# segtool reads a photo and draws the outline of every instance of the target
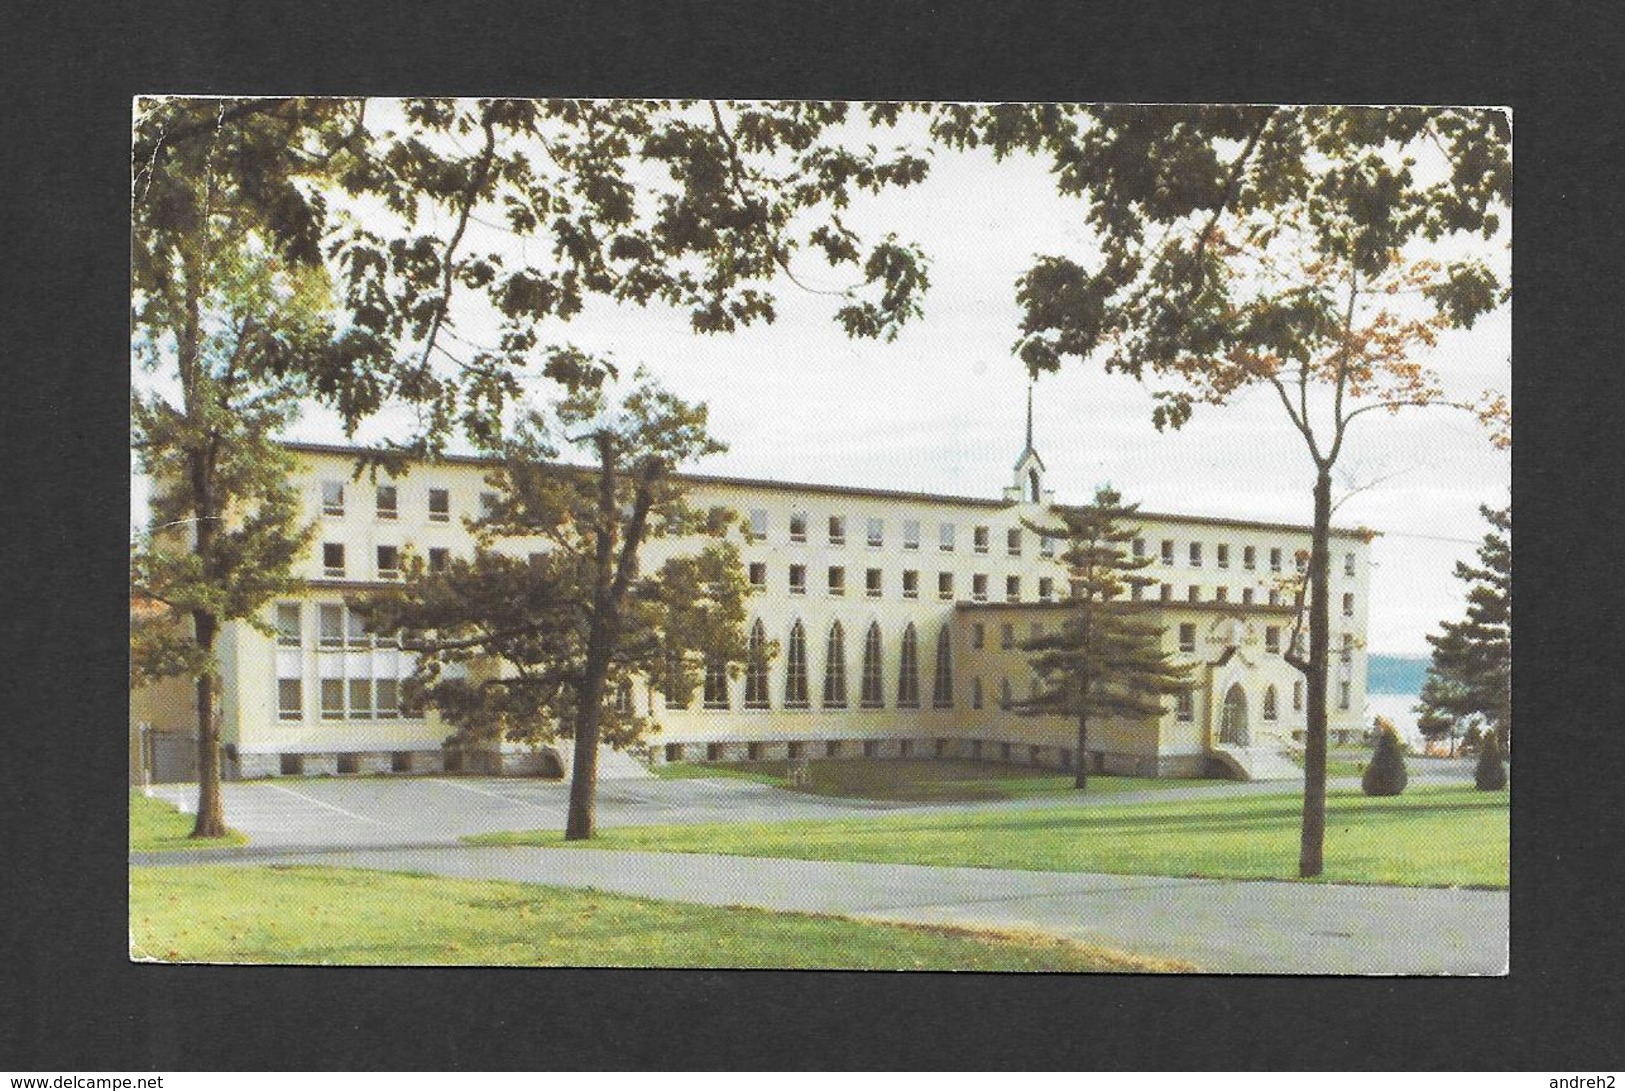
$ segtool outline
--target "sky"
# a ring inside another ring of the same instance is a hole
[[[869,240],[888,230],[921,245],[931,262],[923,314],[890,343],[849,340],[832,319],[838,299],[777,283],[778,321],[725,336],[693,334],[683,313],[592,304],[574,320],[543,331],[542,344],[565,340],[613,356],[627,372],[640,364],[678,395],[709,405],[711,428],[730,450],[688,468],[709,473],[991,497],[1005,486],[1024,439],[1027,376],[1010,350],[1018,335],[1014,284],[1038,254],[1086,254],[1092,244],[1081,201],[1059,197],[1042,163],[1019,158],[996,165],[985,153],[937,153],[925,184],[856,206],[842,218]],[[1059,501],[1081,502],[1107,481],[1145,510],[1309,523],[1313,469],[1302,441],[1267,388],[1244,392],[1222,407],[1200,407],[1182,430],[1158,433],[1152,425],[1150,387],[1075,360],[1035,384],[1035,439]],[[1457,559],[1470,559],[1486,528],[1477,507],[1509,502],[1510,453],[1493,450],[1478,422],[1459,410],[1425,409],[1365,416],[1353,425],[1334,490],[1335,524],[1375,529],[1369,649],[1378,654],[1426,654],[1425,634],[1464,609],[1464,585],[1451,574]],[[1448,333],[1426,360],[1454,394],[1510,389],[1510,307],[1502,307],[1469,330]],[[343,433],[330,413],[312,407],[290,433],[291,438],[342,443]],[[811,254],[796,260],[797,279],[813,287],[840,289],[843,278]],[[403,418],[388,412],[361,428],[358,442],[390,436]],[[460,320],[459,335],[478,341],[481,316],[470,312]],[[132,517],[141,520],[146,483],[133,481]],[[513,245],[492,231],[470,247]],[[872,138],[884,148],[896,139],[883,131]]]

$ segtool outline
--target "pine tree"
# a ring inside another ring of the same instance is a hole
[[[1479,791],[1494,791],[1502,789],[1506,786],[1507,778],[1502,752],[1497,734],[1492,732],[1486,734],[1475,770],[1475,785]]]
[[[1059,630],[1023,643],[1040,684],[1039,694],[1014,706],[1022,715],[1069,715],[1077,722],[1075,788],[1086,789],[1088,730],[1092,717],[1139,719],[1163,714],[1162,698],[1180,693],[1187,687],[1186,669],[1173,663],[1171,653],[1163,650],[1163,627],[1146,606],[1131,600],[1132,588],[1154,582],[1136,573],[1150,562],[1150,557],[1134,558],[1128,546],[1139,530],[1128,524],[1138,506],[1122,504],[1122,496],[1108,485],[1098,489],[1092,505],[1058,511],[1065,525],[1066,550],[1059,558],[1069,571],[1072,588],[1065,621]],[[1055,538],[1055,531],[1033,526],[1033,531]]]
[[[1477,715],[1493,730],[1503,751],[1509,746],[1511,722],[1511,584],[1510,507],[1498,510],[1486,507],[1479,509],[1492,526],[1478,550],[1479,565],[1458,562],[1454,575],[1468,583],[1466,616],[1460,621],[1442,623],[1440,633],[1427,637],[1433,649],[1428,678],[1418,710],[1429,721],[1445,719],[1455,723]]]

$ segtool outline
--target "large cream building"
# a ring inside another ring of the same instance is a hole
[[[642,758],[654,762],[939,755],[1067,768],[1077,761],[1074,723],[1065,717],[1023,717],[1005,706],[1031,692],[1034,681],[1020,642],[1061,622],[1068,581],[1051,542],[1027,528],[1059,524],[1041,460],[1028,441],[1004,496],[980,498],[686,474],[694,505],[731,507],[751,531],[743,552],[752,584],[750,632],[779,648],[765,669],[731,679],[713,673],[681,708],[650,686],[631,693],[661,726]],[[298,487],[318,531],[300,570],[309,590],[266,607],[272,637],[239,623],[227,626],[219,641],[227,776],[551,769],[568,751],[466,755],[442,747],[449,731],[432,715],[409,717],[398,708],[410,654],[363,629],[344,598],[397,579],[408,549],[434,564],[474,549],[468,526],[492,491],[485,459],[453,456],[394,478],[354,478],[355,448],[290,443],[301,464]],[[1156,720],[1094,724],[1086,759],[1096,771],[1163,776],[1258,772],[1260,756],[1288,749],[1305,724],[1302,678],[1281,656],[1295,617],[1287,584],[1310,546],[1307,528],[1241,520],[1141,512],[1134,549],[1152,558],[1146,600],[1177,656],[1193,665],[1191,690]],[[1331,729],[1335,739],[1361,733],[1365,692],[1369,531],[1333,530]],[[131,715],[159,732],[193,729],[189,687],[173,682],[134,695]],[[693,543],[651,542],[648,563]],[[541,546],[520,539],[504,547],[522,555]]]

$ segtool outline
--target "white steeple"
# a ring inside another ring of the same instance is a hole
[[[1034,445],[1033,424],[1033,384],[1030,380],[1027,393],[1027,411],[1025,444],[1014,466],[1013,485],[1005,490],[1005,499],[1016,502],[1034,504],[1052,503],[1054,493],[1044,488],[1043,476],[1046,468]]]

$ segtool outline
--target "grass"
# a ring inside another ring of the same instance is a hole
[[[1029,810],[940,815],[885,815],[855,820],[633,827],[605,830],[589,844],[594,848],[1053,871],[1255,879],[1295,879],[1302,808],[1298,794],[1216,797],[1191,801],[1072,806]],[[1389,885],[1507,887],[1510,834],[1506,793],[1479,793],[1470,786],[1415,787],[1399,797],[1367,798],[1356,789],[1329,792],[1324,881]],[[482,844],[566,845],[554,830],[537,830],[467,838]]]
[[[194,816],[183,813],[167,802],[146,796],[139,792],[131,792],[129,807],[129,852],[183,851],[243,845],[247,843],[247,836],[230,829],[225,837],[212,839],[190,839],[194,823]]]
[[[669,779],[720,777],[742,779],[790,790],[831,797],[904,802],[953,802],[996,801],[1047,795],[1065,796],[1074,793],[1072,776],[1047,770],[963,760],[835,760],[808,761],[808,782],[800,787],[791,784],[788,761],[703,764],[675,763],[654,767],[657,775]],[[1216,783],[1212,781],[1091,775],[1088,792],[1096,795],[1184,787]]]
[[[1184,962],[1147,958],[1027,933],[873,923],[826,916],[703,906],[517,883],[317,867],[279,868],[135,868],[131,874],[132,957],[164,961],[317,964],[615,966],[740,968],[806,968],[1090,972],[1178,972],[1194,969]]]

